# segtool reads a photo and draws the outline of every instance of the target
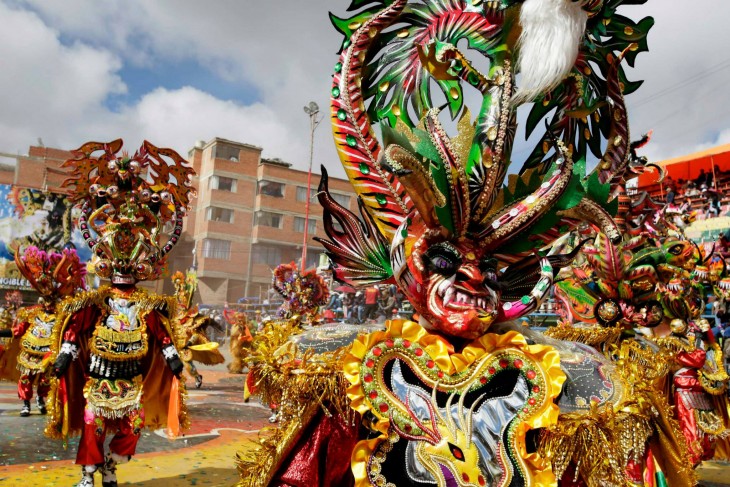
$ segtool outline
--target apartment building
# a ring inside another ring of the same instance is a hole
[[[300,261],[304,239],[305,211],[307,200],[307,172],[293,169],[290,164],[277,159],[266,159],[261,157],[262,148],[239,142],[216,138],[208,142],[198,142],[188,155],[197,173],[198,198],[184,228],[182,248],[177,249],[173,262],[174,268],[186,268],[195,263],[197,267],[201,302],[213,305],[234,302],[243,297],[265,297],[270,286],[273,269],[282,262]],[[320,177],[314,173],[312,178],[308,235],[307,267],[318,266],[323,248],[313,240],[314,236],[324,237],[321,208],[315,196]],[[348,180],[330,178],[329,191],[338,202],[352,211],[358,204]]]

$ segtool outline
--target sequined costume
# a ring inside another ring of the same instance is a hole
[[[229,372],[237,374],[243,373],[244,367],[244,362],[249,354],[253,340],[253,336],[250,327],[250,323],[245,313],[241,311],[235,311],[231,309],[225,309],[223,313],[224,318],[230,327],[229,348],[231,356],[231,360],[227,367]]]
[[[71,176],[64,184],[72,193],[72,200],[81,205],[80,230],[94,257],[93,266],[96,275],[112,282],[96,290],[69,297],[59,305],[57,318],[60,323],[53,335],[54,369],[58,379],[53,383],[50,421],[46,428],[46,435],[64,439],[71,435],[81,434],[76,460],[82,469],[81,487],[94,486],[94,472],[100,470],[104,487],[117,486],[116,465],[129,460],[134,453],[143,428],[167,428],[168,435],[175,436],[187,426],[184,383],[178,380],[184,367],[177,351],[185,346],[185,336],[176,321],[176,299],[148,292],[136,286],[137,281],[159,278],[166,265],[166,256],[180,238],[183,216],[194,193],[190,184],[194,170],[173,150],[158,148],[147,142],[132,156],[121,151],[122,141],[116,140],[106,144],[90,142],[73,152],[73,158],[63,164],[71,170]],[[107,434],[114,434],[106,453],[103,444]]]
[[[194,294],[197,288],[197,277],[195,272],[191,270],[184,275],[178,271],[171,277],[176,291],[175,295],[177,302],[177,313],[176,320],[186,336],[185,346],[180,352],[181,358],[188,373],[194,378],[196,388],[200,388],[204,379],[194,365],[195,361],[208,365],[213,365],[223,363],[225,359],[218,349],[218,343],[210,341],[206,334],[207,328],[213,324],[212,320],[207,316],[199,312],[197,306],[192,304]]]
[[[85,268],[74,250],[65,249],[61,252],[46,252],[33,246],[25,248],[23,254],[15,253],[15,262],[18,269],[40,295],[38,305],[21,308],[16,312],[12,329],[13,340],[8,347],[8,352],[4,357],[0,357],[0,377],[8,378],[11,374],[18,384],[18,396],[23,402],[20,416],[29,416],[34,383],[37,387],[36,404],[40,414],[46,414],[46,400],[50,387],[51,369],[50,365],[52,334],[56,323],[56,306],[59,299],[84,288],[85,284]],[[18,377],[8,371],[8,366],[14,362],[17,363]]]

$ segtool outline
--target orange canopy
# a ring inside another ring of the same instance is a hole
[[[718,166],[719,171],[725,172],[730,170],[730,144],[720,146],[688,155],[659,162],[657,164],[664,167],[667,174],[666,178],[671,177],[676,183],[681,179],[686,181],[696,179],[703,168],[706,173],[712,173],[713,166]],[[640,176],[638,179],[638,188],[642,189],[657,183],[657,175],[653,171]]]

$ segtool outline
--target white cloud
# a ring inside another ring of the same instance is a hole
[[[277,147],[281,149],[276,153],[283,158],[293,158],[304,152],[307,146],[300,143],[289,143],[286,139],[289,129],[281,119],[268,107],[260,103],[244,106],[228,101],[223,101],[194,88],[186,87],[178,90],[157,89],[142,98],[138,104],[124,110],[120,115],[134,127],[135,135],[139,140],[143,137],[153,142],[187,150],[198,140],[209,140],[216,136],[232,140],[243,141],[265,148]]]
[[[130,149],[144,138],[186,153],[196,140],[219,136],[263,146],[267,156],[280,157],[304,169],[308,159],[308,120],[301,107],[313,100],[326,107],[340,35],[328,24],[327,9],[343,14],[349,2],[324,0],[262,2],[250,0],[224,0],[204,3],[198,0],[116,1],[68,0],[60,3],[37,0],[0,0],[0,17],[5,25],[0,34],[0,57],[11,76],[0,77],[0,151],[23,151],[41,135],[48,146],[74,147],[87,140],[124,136]],[[645,153],[655,159],[675,156],[730,139],[730,89],[730,68],[711,73],[651,101],[644,100],[699,73],[711,71],[729,56],[717,48],[730,45],[730,31],[723,25],[730,16],[730,1],[706,0],[694,7],[679,7],[673,2],[648,1],[646,5],[621,8],[619,13],[636,19],[651,14],[657,19],[648,39],[651,51],[638,57],[636,70],[629,70],[630,78],[647,80],[638,93],[628,97],[633,136],[655,128],[655,138]],[[152,67],[161,60],[194,60],[225,79],[255,87],[262,99],[249,106],[219,99],[199,89],[159,87],[139,100],[112,113],[102,103],[109,94],[124,93],[125,87],[119,75],[123,64]],[[316,164],[324,160],[330,169],[339,166],[326,119],[316,133]],[[530,148],[518,144],[514,153],[524,153]],[[59,36],[74,42],[66,46],[59,41]],[[2,2],[13,2],[14,11]]]

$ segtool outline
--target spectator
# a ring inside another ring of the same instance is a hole
[[[357,291],[354,297],[351,311],[348,317],[351,323],[362,324],[364,319],[364,313],[365,305],[364,296],[361,291]]]
[[[350,315],[354,300],[354,293],[344,293],[341,301],[342,311],[342,316],[346,321],[350,316]]]
[[[687,182],[683,179],[679,179],[678,181],[677,194],[679,196],[681,196],[685,194],[687,187]]]
[[[699,191],[696,186],[694,181],[689,181],[687,187],[686,196],[689,197],[693,197],[699,195]]]
[[[703,184],[707,184],[707,176],[704,169],[700,169],[700,173],[696,179],[694,181],[696,186],[699,187]]]
[[[378,300],[378,318],[384,317],[387,320],[392,318],[395,307],[395,301],[389,289],[383,288],[381,292],[380,296]]]
[[[718,193],[714,192],[709,192],[710,194],[706,209],[705,218],[709,218],[718,217],[721,209],[720,201]]]
[[[366,320],[375,319],[378,308],[378,303],[379,291],[377,286],[369,286],[365,291],[365,307],[363,319]]]
[[[674,204],[675,197],[675,193],[673,187],[670,186],[666,194],[666,203],[670,205]]]
[[[714,175],[713,172],[709,172],[706,176],[706,183],[707,187],[711,189],[713,186]]]
[[[336,292],[331,292],[330,299],[325,309],[332,312],[333,317],[336,317],[339,312],[341,312],[341,307],[342,305],[340,295]]]
[[[726,233],[724,233],[719,236],[719,238],[717,242],[717,246],[715,251],[724,259],[730,257],[730,236]],[[730,263],[726,263],[729,267],[730,267]]]

